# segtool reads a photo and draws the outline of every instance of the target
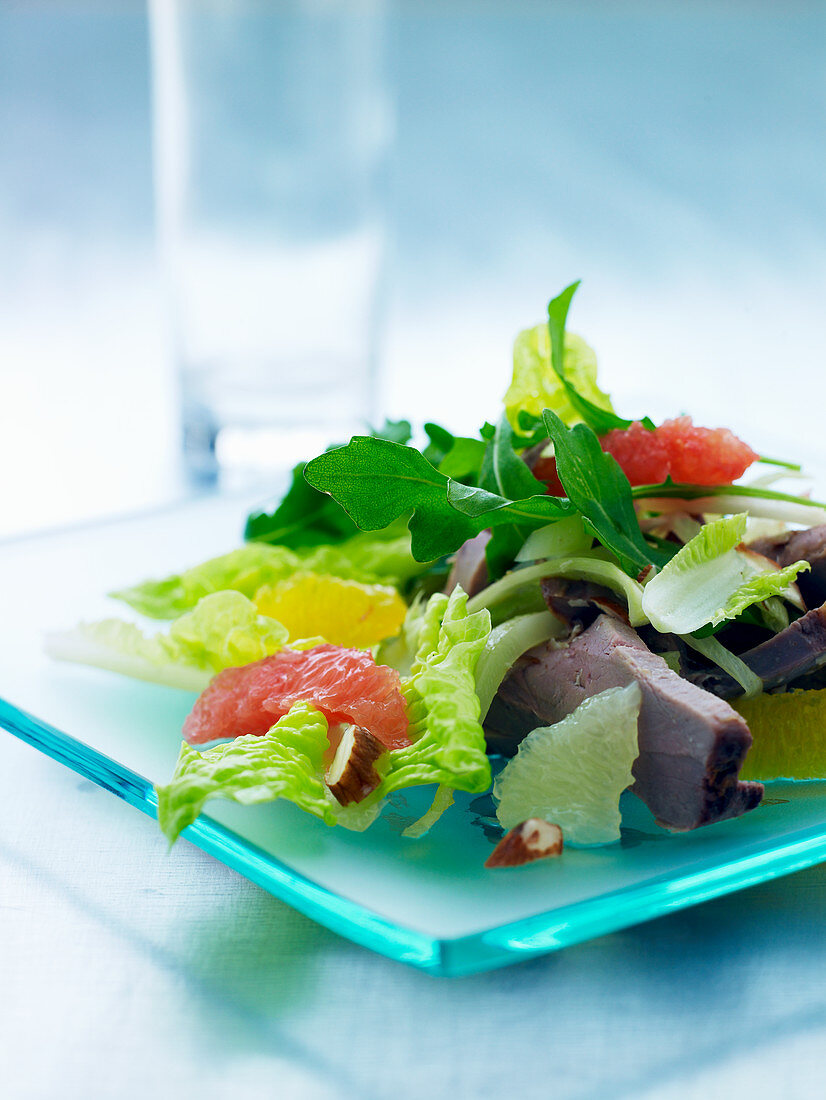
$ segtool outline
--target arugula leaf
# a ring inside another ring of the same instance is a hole
[[[557,520],[575,514],[575,507],[566,500],[547,495],[535,496],[515,502],[472,486],[465,486],[451,481],[448,490],[448,499],[456,509],[477,520],[480,530],[486,527],[492,528],[492,536],[485,549],[489,578],[494,581],[512,566],[530,531],[545,525],[548,520]]]
[[[442,426],[432,422],[426,422],[424,426],[424,430],[428,437],[429,441],[423,452],[424,456],[434,467],[438,467],[441,462],[452,449],[455,441],[453,434]]]
[[[530,413],[523,409],[519,411],[517,419],[519,434],[516,438],[517,445],[522,449],[527,449],[544,442],[549,442],[546,428],[542,417]]]
[[[646,544],[637,521],[630,482],[613,456],[603,451],[595,432],[584,423],[568,428],[550,409],[543,413],[549,435],[554,444],[558,474],[569,499],[581,513],[586,526],[604,546],[616,555],[624,571],[634,577],[660,558],[659,553]]]
[[[331,494],[361,530],[381,530],[399,517],[410,515],[411,551],[417,561],[429,561],[456,551],[464,541],[487,527],[510,527],[514,530],[497,541],[502,555],[506,542],[511,549],[508,565],[526,534],[513,525],[527,524],[528,530],[574,513],[574,505],[551,496],[538,495],[516,500],[456,481],[435,469],[418,450],[387,441],[366,437],[354,437],[347,446],[326,452],[309,463],[304,474],[312,487]],[[502,478],[509,486],[542,487],[523,465],[526,478],[512,470]],[[521,463],[514,453],[513,462]]]
[[[518,500],[512,500],[474,486],[466,486],[452,480],[447,487],[447,498],[453,507],[465,515],[474,519],[484,518],[486,527],[508,523],[517,524],[524,523],[532,529],[554,520],[576,515],[577,508],[568,500],[550,495],[538,495]]]
[[[692,499],[718,497],[742,497],[786,502],[807,507],[826,509],[826,503],[803,496],[794,495],[767,488],[756,486],[727,484],[714,486],[684,483],[677,483],[668,478],[666,482],[632,487],[634,499],[661,498]]]
[[[514,505],[509,503],[533,497],[543,500],[545,486],[535,478],[527,465],[514,449],[515,434],[504,412],[492,438],[487,442],[479,478],[479,490],[468,495],[448,489],[448,496],[454,506],[467,513],[480,515],[487,511],[504,509],[513,521],[517,521]],[[533,521],[527,529],[519,526],[496,526],[484,550],[490,579],[498,578],[511,564],[534,525]],[[551,506],[551,514],[558,514],[557,508]]]
[[[581,394],[571,383],[566,376],[565,357],[565,331],[567,316],[573,296],[580,285],[579,279],[565,289],[559,296],[551,301],[548,306],[548,324],[551,346],[551,362],[554,370],[562,382],[571,404],[586,424],[594,430],[597,435],[603,435],[613,429],[627,429],[634,421],[619,417],[609,409],[601,407]],[[640,422],[649,430],[654,430],[655,426],[647,416]]]
[[[456,437],[450,451],[439,464],[438,468],[440,472],[453,479],[465,482],[472,482],[478,480],[485,452],[485,443],[480,439],[474,439],[470,437]]]
[[[301,461],[292,469],[290,486],[281,501],[273,511],[259,510],[251,513],[247,518],[244,534],[245,541],[253,541],[286,546],[292,549],[338,543],[358,533],[358,528],[335,501],[325,494],[317,492],[308,484],[303,475],[306,463]],[[386,420],[380,428],[371,429],[371,436],[403,444],[411,439],[411,426],[408,420],[392,421]]]
[[[356,435],[346,446],[325,453],[312,460],[305,469],[305,478],[313,488],[330,494],[344,509],[359,528],[370,531],[383,529],[399,517],[410,514],[411,550],[416,561],[429,561],[454,551],[482,528],[452,507],[447,498],[448,478],[435,469],[417,449],[384,440]]]
[[[371,428],[370,435],[376,438],[384,439],[401,444],[406,444],[412,439],[412,430],[410,422],[406,420],[392,421],[386,418],[383,424],[380,428]]]
[[[513,500],[544,494],[546,487],[532,473],[525,462],[516,453],[514,447],[514,433],[504,412],[496,427],[493,439],[487,443],[480,473],[479,487],[491,493]]]
[[[426,423],[424,427],[430,441],[423,452],[425,458],[442,473],[451,478],[468,482],[477,480],[485,452],[485,444],[483,440],[470,437],[455,436],[442,426],[432,423]]]
[[[306,463],[300,462],[293,468],[290,487],[278,506],[271,512],[262,510],[251,513],[247,519],[244,534],[244,540],[285,546],[294,549],[338,542],[357,533],[358,528],[336,502],[326,495],[316,491],[305,480],[303,474]]]

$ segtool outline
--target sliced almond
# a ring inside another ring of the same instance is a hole
[[[344,729],[332,762],[326,773],[327,784],[332,794],[342,806],[361,801],[378,786],[382,779],[372,765],[385,750],[385,746],[366,729],[353,725],[348,725]]]
[[[518,866],[528,862],[560,855],[563,848],[563,836],[561,828],[557,825],[538,818],[531,818],[511,829],[500,841],[485,863],[486,868],[501,868]]]

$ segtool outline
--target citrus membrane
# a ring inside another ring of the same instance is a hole
[[[566,845],[591,846],[611,843],[620,837],[619,797],[633,782],[631,767],[638,754],[637,722],[641,701],[640,688],[636,683],[623,688],[612,688],[586,699],[573,713],[554,725],[536,728],[521,742],[516,756],[507,764],[494,783],[493,791],[499,823],[507,830],[530,818],[539,818],[561,826]]]
[[[740,773],[740,778],[748,780],[770,780],[780,778],[803,779],[826,778],[826,689],[798,690],[776,694],[763,694],[751,699],[734,699],[731,704],[744,718],[752,734],[753,742]]]
[[[291,640],[319,635],[332,644],[346,647],[367,648],[399,633],[407,610],[405,602],[394,588],[375,584],[364,584],[319,573],[305,572],[258,589],[254,597],[254,602],[260,613],[278,621],[287,629]]]

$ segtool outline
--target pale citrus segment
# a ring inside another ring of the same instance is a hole
[[[619,795],[633,783],[631,767],[638,754],[637,725],[641,696],[638,684],[622,688],[612,688],[585,700],[573,713],[554,725],[533,730],[520,744],[518,752],[496,779],[493,794],[498,803],[497,816],[503,828],[508,829],[530,818],[540,818],[561,827],[566,844],[587,846],[611,843],[620,837]]]
[[[367,585],[322,574],[306,572],[258,589],[253,600],[260,613],[275,619],[288,629],[290,640],[319,636],[333,644],[347,647],[366,648],[399,633],[407,610],[406,604],[394,588],[380,585]]]
[[[740,778],[750,780],[769,780],[779,778],[807,779],[826,778],[826,689],[792,691],[778,694],[764,694],[748,700],[735,700],[731,703],[746,721],[752,734],[753,742],[740,773]]]

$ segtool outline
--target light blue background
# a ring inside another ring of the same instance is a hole
[[[689,407],[698,420],[750,430],[759,446],[822,460],[824,377],[826,10],[822,4],[632,4],[410,3],[391,7],[388,71],[396,105],[396,138],[390,168],[391,248],[384,350],[386,405],[393,412],[470,427],[494,409],[507,380],[509,343],[516,329],[539,318],[546,298],[575,276],[585,279],[573,322],[600,351],[605,379],[625,410],[661,416]],[[0,1065],[14,1097],[158,1096],[421,1097],[661,1097],[814,1096],[822,1091],[826,1034],[826,872],[819,868],[499,973],[453,982],[438,981],[381,960],[325,932],[184,844],[167,859],[151,823],[24,746],[1,741],[5,791],[0,807]],[[12,533],[159,503],[186,491],[177,473],[174,393],[164,356],[153,251],[147,27],[140,4],[17,3],[0,2],[0,445],[4,490],[1,530]]]
[[[625,412],[658,417],[689,409],[699,422],[731,424],[765,452],[785,450],[816,461],[824,396],[826,167],[826,7],[820,3],[443,3],[406,1],[388,5],[387,74],[396,127],[389,163],[389,255],[382,354],[384,407],[418,421],[440,415],[461,430],[492,416],[507,382],[512,335],[541,317],[546,299],[577,276],[584,280],[571,321],[598,349],[603,379]],[[151,150],[147,23],[142,4],[3,3],[0,13],[0,344],[10,400],[0,410],[0,459],[26,471],[12,486],[0,530],[11,531],[144,505],[183,490],[176,471],[178,436],[174,384],[165,355],[152,236]],[[62,457],[56,470],[32,426],[38,423]],[[39,503],[49,490],[55,493],[47,514]]]

